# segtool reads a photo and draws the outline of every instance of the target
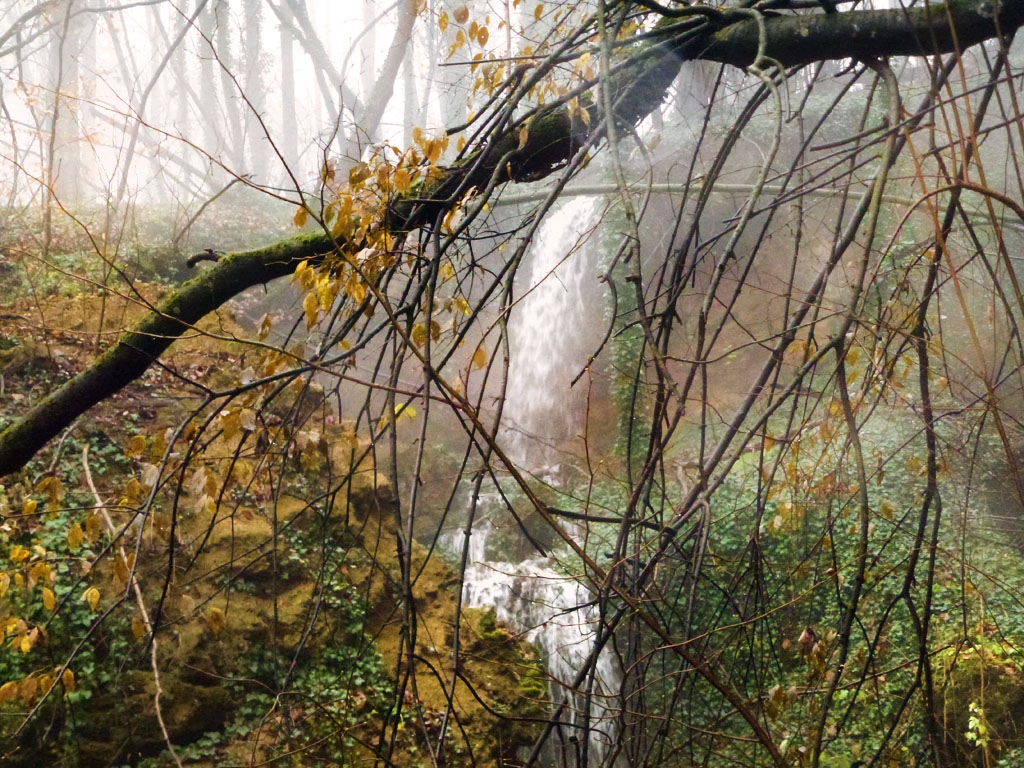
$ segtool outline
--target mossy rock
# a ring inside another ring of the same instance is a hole
[[[89,703],[76,734],[80,741],[78,764],[80,768],[103,768],[107,766],[135,762],[141,758],[158,756],[166,747],[155,706],[156,683],[151,672],[138,671],[127,675],[125,689],[95,696]],[[201,686],[185,682],[166,672],[161,675],[161,714],[173,744],[189,744],[204,734],[224,727],[238,703],[224,686]]]

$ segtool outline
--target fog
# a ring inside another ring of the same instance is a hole
[[[320,170],[327,158],[357,157],[373,142],[403,143],[411,126],[440,122],[441,114],[431,82],[427,52],[438,47],[438,23],[407,23],[417,10],[436,16],[435,9],[413,8],[411,3],[274,0],[146,0],[135,2],[64,0],[9,0],[0,4],[0,167],[6,208],[53,202],[70,209],[122,210],[126,204],[170,206],[190,212],[235,181],[296,201],[299,191],[315,192]]]

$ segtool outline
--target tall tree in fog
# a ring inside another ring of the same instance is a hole
[[[200,75],[199,79],[200,99],[198,118],[203,128],[203,146],[206,151],[214,155],[219,155],[223,142],[220,126],[223,114],[217,92],[217,71],[215,59],[211,52],[213,48],[216,34],[216,15],[214,3],[203,3],[203,8],[198,17],[198,28],[201,37],[199,48]]]
[[[265,58],[263,40],[263,0],[244,0],[244,28],[242,49],[244,60],[244,92],[246,96],[245,113],[245,132],[248,155],[252,170],[259,181],[265,183],[271,158],[271,152],[264,122],[266,106]]]
[[[232,7],[231,0],[212,0],[214,23],[213,54],[216,60],[217,74],[221,84],[225,136],[229,139],[222,145],[221,153],[232,168],[245,168],[245,132],[243,128],[243,112],[246,108],[245,99],[252,98],[238,88],[235,72],[244,71],[240,66],[242,60],[237,51],[238,45],[236,33],[237,27],[233,16],[237,9]]]
[[[51,78],[46,120],[44,165],[46,182],[44,186],[45,201],[43,209],[44,253],[48,251],[51,231],[51,199],[79,200],[84,193],[81,161],[80,132],[77,119],[79,80],[79,59],[82,43],[82,26],[72,23],[72,15],[75,9],[75,0],[65,0],[55,8],[50,34],[48,68]]]
[[[276,6],[272,6],[279,15],[278,19],[280,58],[281,132],[279,144],[285,164],[291,167],[297,167],[299,157],[295,89],[295,64],[293,15],[289,3],[281,2],[279,11]]]

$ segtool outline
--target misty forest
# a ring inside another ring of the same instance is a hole
[[[1009,768],[1024,765],[1024,277],[1024,49],[1024,0],[254,0],[0,0],[0,765],[16,768],[352,767],[383,768]]]

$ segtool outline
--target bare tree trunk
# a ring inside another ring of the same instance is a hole
[[[188,121],[190,97],[198,104],[198,97],[191,87],[190,79],[187,75],[187,67],[184,46],[180,45],[175,48],[172,58],[171,68],[175,78],[176,87],[175,104],[175,118],[177,130],[183,130]],[[182,14],[188,17],[191,0],[181,0],[179,7]],[[165,29],[162,34],[162,39],[169,45],[170,39]]]
[[[439,66],[444,58],[442,54],[446,47],[444,36],[436,24],[429,24],[428,29],[428,56],[433,68],[428,81],[428,88],[437,94],[437,98],[441,106],[441,118],[444,125],[457,125],[465,121],[465,99],[461,96],[468,91],[468,73],[466,68]],[[447,12],[446,7],[454,8],[456,4],[447,0],[442,0],[437,4],[438,12]]]
[[[264,116],[266,104],[262,59],[263,48],[262,41],[262,0],[245,0],[244,35],[243,57],[245,66],[244,75],[244,94],[247,107],[245,115],[245,135],[249,150],[250,168],[255,178],[266,183],[269,158],[267,139],[260,119]]]
[[[299,157],[295,91],[293,14],[288,3],[282,3],[280,11],[279,36],[281,63],[281,92],[282,130],[279,146],[285,162],[293,174],[297,174]]]
[[[403,129],[403,146],[408,147],[413,146],[413,127],[422,126],[424,122],[424,112],[420,110],[415,86],[416,82],[415,75],[417,65],[415,53],[416,49],[414,42],[410,41],[405,53],[402,67],[403,95],[403,117],[402,121]]]
[[[377,63],[376,57],[377,37],[377,18],[379,11],[374,0],[363,0],[362,9],[362,18],[363,28],[360,35],[358,48],[359,54],[360,96],[365,104],[374,91]],[[362,121],[357,114],[354,124],[354,129],[363,133],[357,138],[360,143],[372,143],[379,140],[379,125],[375,123],[369,124]]]
[[[51,164],[54,171],[54,192],[60,200],[67,202],[77,202],[83,197],[80,133],[78,119],[80,88],[80,72],[79,61],[85,37],[84,23],[78,19],[72,20],[71,15],[75,8],[75,0],[68,0],[61,28],[59,43],[53,52],[60,60],[53,70],[59,74],[54,91],[54,132],[56,137],[55,152]]]
[[[58,8],[58,22],[53,26],[49,54],[49,69],[53,75],[50,106],[47,117],[44,165],[45,183],[43,213],[43,257],[47,258],[52,240],[52,206],[55,200],[70,202],[81,198],[81,179],[79,150],[74,112],[78,75],[78,48],[82,39],[70,21],[76,0],[67,0]]]
[[[215,156],[219,154],[221,147],[219,128],[221,113],[216,91],[215,64],[211,55],[201,55],[200,60],[200,114],[204,136],[204,151]],[[210,6],[198,16],[199,29],[205,44],[212,53],[214,47],[213,39],[215,34],[216,20],[214,7]]]
[[[229,164],[233,167],[240,170],[244,168],[244,142],[241,138],[244,134],[241,115],[241,104],[237,86],[230,73],[236,71],[236,57],[232,45],[231,0],[214,0],[213,8],[216,21],[214,43],[224,102],[224,113],[228,140],[223,148]]]
[[[358,100],[355,94],[344,87],[342,77],[333,64],[313,26],[304,3],[294,0],[284,0],[281,7],[288,6],[291,17],[301,34],[298,38],[300,43],[313,63],[316,80],[331,123],[337,125],[340,118],[337,102],[339,91],[343,103],[348,109],[353,109]]]
[[[369,126],[379,127],[383,114],[394,92],[394,84],[406,53],[410,49],[412,33],[417,15],[416,10],[416,0],[399,0],[398,7],[399,14],[395,30],[385,59],[371,89],[364,94],[365,105],[362,111],[356,115],[356,124],[370,130]]]
[[[132,165],[146,109],[150,98],[172,58],[174,53],[180,45],[191,28],[196,16],[201,14],[207,0],[200,0],[192,16],[184,22],[177,36],[171,41],[167,50],[151,76],[136,105],[128,145],[120,159],[121,175],[111,206],[116,209],[123,200],[126,193]]]

